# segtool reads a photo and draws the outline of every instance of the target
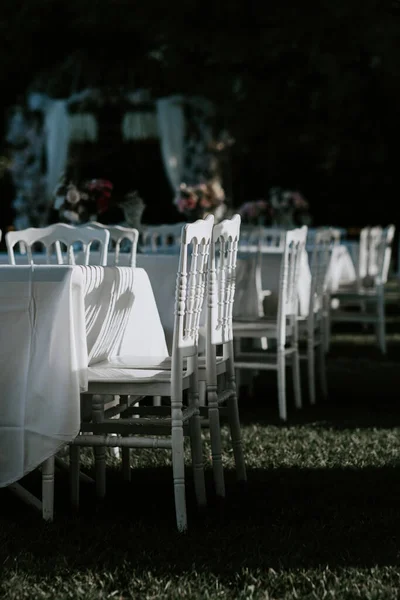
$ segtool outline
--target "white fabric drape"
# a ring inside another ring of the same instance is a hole
[[[183,107],[183,98],[180,96],[172,96],[156,101],[158,126],[160,134],[161,149],[164,166],[171,185],[174,191],[180,186],[182,176],[184,163],[184,149],[185,123]]]
[[[66,166],[68,147],[70,136],[70,124],[66,100],[56,100],[49,102],[45,117],[46,142],[47,160],[47,196],[49,200],[52,198],[55,189]]]
[[[124,116],[122,123],[122,136],[125,141],[133,140],[156,139],[159,137],[157,117],[154,113],[146,112],[127,112]]]

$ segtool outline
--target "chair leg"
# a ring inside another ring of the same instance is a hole
[[[80,478],[80,450],[79,446],[70,445],[69,449],[70,457],[70,493],[71,503],[74,508],[79,508]]]
[[[318,367],[319,381],[322,395],[325,400],[328,396],[328,391],[326,369],[326,360],[323,341],[322,336],[322,331],[320,341],[318,348]]]
[[[232,396],[227,400],[228,415],[230,430],[233,451],[235,460],[237,480],[241,482],[247,481],[246,469],[242,444],[240,423],[238,403],[236,392],[236,384],[234,376],[234,367],[233,362],[230,368],[231,372],[229,376],[229,386],[232,391]]]
[[[215,487],[217,496],[225,497],[225,488],[223,467],[222,460],[222,450],[221,435],[219,413],[218,398],[216,386],[208,386],[207,390],[208,408],[208,415],[210,427],[210,434],[213,470]]]
[[[277,363],[278,367],[277,372],[278,396],[279,410],[279,415],[282,420],[287,421],[286,391],[286,384],[285,361],[285,357],[284,350],[278,348]]]
[[[185,482],[184,455],[184,439],[183,428],[182,409],[172,407],[171,411],[172,415],[172,429],[171,433],[172,443],[172,460],[175,504],[177,527],[180,532],[187,531],[187,518],[186,505]]]
[[[191,388],[189,392],[189,402],[191,406],[196,406],[196,413],[191,417],[189,425],[193,472],[196,497],[198,506],[206,506],[207,503],[206,494],[204,468],[204,464],[203,447],[201,433],[201,420],[198,408],[199,406],[198,380],[196,376],[192,374]]]
[[[199,406],[206,406],[206,382],[205,380],[201,380],[200,382],[199,380]]]
[[[45,521],[53,521],[54,511],[54,455],[42,463],[42,516]]]
[[[383,294],[378,296],[377,303],[377,315],[378,325],[377,329],[378,335],[378,343],[381,350],[382,354],[386,354],[386,342],[385,319],[385,302]]]
[[[292,357],[292,373],[294,392],[295,407],[299,409],[302,407],[301,387],[300,370],[300,359],[298,347],[298,329],[297,320],[294,320],[293,327],[293,338],[292,343],[294,350]]]
[[[120,452],[122,472],[123,479],[126,483],[131,481],[130,454],[130,447],[122,447]],[[128,396],[120,396],[120,404],[128,404]],[[119,419],[122,415],[118,415]]]
[[[309,396],[310,404],[314,405],[316,401],[316,396],[315,373],[315,355],[314,336],[310,334],[307,339],[307,358],[308,376],[308,380]]]
[[[159,407],[160,405],[161,407],[161,396],[154,396],[153,399],[153,406]]]
[[[94,448],[95,462],[96,496],[101,499],[105,498],[106,488],[106,451],[104,446],[97,446]],[[93,413],[92,411],[93,422],[96,423],[103,421],[104,415],[104,403],[102,397],[98,395],[94,395],[93,398]]]
[[[331,335],[331,309],[330,305],[331,299],[329,294],[324,299],[325,306],[325,310],[323,320],[323,328],[324,336],[323,334],[324,342],[324,349],[325,353],[328,353],[330,349]]]

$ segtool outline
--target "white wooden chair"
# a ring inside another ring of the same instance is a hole
[[[240,231],[240,215],[236,215],[230,220],[225,220],[214,226],[209,260],[208,279],[206,338],[206,355],[198,358],[200,395],[203,389],[208,402],[201,402],[201,414],[209,419],[214,479],[216,494],[221,497],[225,497],[225,488],[223,471],[219,414],[221,406],[227,405],[226,411],[228,418],[238,481],[242,482],[247,480],[242,446],[235,377],[232,319],[232,313],[235,290],[235,279],[238,243]],[[167,360],[158,366],[170,368],[170,361]],[[217,347],[222,348],[217,357]]]
[[[337,234],[330,228],[317,228],[313,235],[313,245],[311,253],[311,287],[308,317],[298,317],[299,325],[299,338],[306,341],[307,350],[305,355],[300,354],[300,358],[307,359],[309,399],[311,404],[315,404],[316,395],[315,366],[315,353],[318,348],[318,370],[320,385],[323,396],[327,397],[327,388],[325,358],[325,335],[326,327],[325,320],[327,316],[326,311],[327,301],[326,297],[328,293],[326,286],[326,282],[332,247],[337,241]]]
[[[28,263],[34,264],[34,259],[32,251],[33,246],[41,246],[45,249],[46,260],[47,264],[51,264],[54,250],[57,264],[75,264],[74,244],[79,241],[82,245],[84,260],[83,264],[88,265],[90,260],[90,249],[92,242],[98,242],[100,246],[100,264],[104,266],[107,264],[107,258],[108,244],[110,235],[108,231],[89,227],[76,227],[65,224],[59,223],[43,228],[30,228],[19,231],[11,231],[6,234],[6,242],[9,260],[10,264],[15,265],[14,247],[18,243],[25,248]],[[66,263],[65,263],[61,243],[66,247]]]
[[[182,222],[183,223],[168,224],[149,226],[144,227],[141,233],[141,250],[146,253],[169,252],[174,251],[179,252],[180,248],[182,230],[186,223]]]
[[[119,263],[119,259],[121,250],[121,245],[127,240],[130,246],[129,261],[129,266],[136,267],[137,247],[139,236],[139,232],[137,229],[125,227],[117,225],[107,225],[96,222],[90,222],[90,227],[109,230],[110,238],[108,259],[113,256],[114,260],[113,263],[116,267]]]
[[[385,312],[385,285],[387,281],[389,272],[395,226],[390,224],[380,233],[378,229],[372,233],[370,242],[365,244],[365,256],[360,244],[360,257],[362,261],[359,270],[359,277],[355,285],[341,288],[332,295],[333,301],[332,306],[334,307],[338,304],[338,308],[331,308],[331,322],[350,322],[375,325],[378,346],[384,355],[386,351]],[[350,311],[345,309],[351,307],[360,307],[359,311]],[[377,238],[381,238],[379,242],[375,242]],[[369,237],[367,232],[364,236]]]
[[[89,370],[89,386],[86,395],[92,398],[92,423],[81,423],[81,433],[71,445],[71,498],[74,505],[79,505],[79,446],[95,446],[98,450],[107,447],[143,448],[166,448],[172,450],[172,461],[177,525],[180,532],[187,529],[184,463],[184,436],[190,436],[196,494],[199,505],[206,505],[199,407],[198,376],[198,345],[200,316],[205,294],[208,261],[214,217],[210,216],[191,224],[187,224],[183,229],[176,290],[174,331],[170,370],[163,365],[165,359],[160,360],[160,367],[147,368],[154,365],[154,358],[121,356],[93,366]],[[104,408],[101,396],[112,394],[122,397],[167,396],[171,398],[171,406],[135,406],[125,410],[124,405],[119,419],[104,418]],[[99,495],[103,496],[105,492],[105,458],[103,450],[96,460],[96,484]],[[183,391],[188,389],[188,407],[183,406]],[[115,438],[111,433],[123,434]],[[136,413],[140,418],[129,418]]]
[[[305,250],[307,226],[301,228],[285,232],[285,244],[281,267],[277,316],[272,318],[262,317],[255,321],[239,320],[233,320],[233,335],[239,342],[235,355],[235,367],[238,371],[242,369],[259,370],[268,370],[272,369],[277,371],[279,407],[279,415],[282,420],[287,420],[286,391],[286,358],[290,355],[293,374],[293,379],[296,407],[301,408],[300,368],[299,363],[298,340],[298,287],[301,255]],[[258,352],[240,352],[240,338],[246,338],[276,340],[277,352],[272,354],[268,351]],[[260,259],[258,268],[261,272],[262,251],[260,247],[259,254]]]
[[[214,479],[217,496],[225,497],[225,493],[220,426],[220,406],[226,405],[238,481],[246,481],[246,471],[242,445],[235,375],[232,314],[235,291],[235,279],[238,243],[240,231],[240,215],[236,214],[231,220],[225,220],[214,226],[209,262],[206,337],[206,358],[201,357],[199,363],[199,379],[206,382],[206,391],[207,405],[199,410],[207,415],[209,420]],[[217,355],[217,347],[221,347],[222,354]]]

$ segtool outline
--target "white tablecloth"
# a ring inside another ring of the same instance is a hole
[[[142,269],[120,268],[53,266],[18,267],[4,266],[0,268],[0,359],[1,363],[0,438],[0,487],[13,483],[40,464],[77,435],[80,423],[80,392],[87,389],[87,366],[108,357],[122,354],[160,356],[167,356],[166,342],[148,276]]]
[[[354,263],[346,245],[338,245],[333,248],[327,275],[327,281],[326,281],[328,289],[333,292],[337,290],[340,285],[346,285],[355,282],[357,277]]]
[[[259,314],[256,286],[256,264],[257,258],[256,254],[250,254],[243,258],[239,258],[236,276],[236,289],[234,309],[234,317],[257,318]],[[265,298],[264,303],[264,310],[266,315],[271,316],[276,316],[278,305],[280,272],[283,254],[282,250],[278,249],[274,249],[274,251],[264,252],[262,256],[262,284],[264,290],[269,290],[270,295]],[[307,252],[304,252],[301,259],[300,269],[299,292],[299,312],[303,317],[308,314],[311,283],[311,274],[309,265]]]

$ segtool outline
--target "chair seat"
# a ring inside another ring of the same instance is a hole
[[[253,337],[254,332],[262,334],[261,337],[265,334],[265,337],[276,337],[278,330],[276,318],[263,317],[263,318],[251,320],[239,319],[233,321],[233,330],[234,336],[239,334],[243,337],[243,333],[249,332],[249,337]],[[292,335],[292,325],[287,322],[286,329],[286,335]]]
[[[375,298],[378,291],[376,287],[358,287],[356,283],[343,287],[341,287],[336,291],[332,293],[332,297],[344,300],[350,299],[369,298]]]
[[[140,384],[145,383],[171,383],[171,373],[170,369],[164,368],[134,368],[121,366],[122,361],[120,356],[114,363],[114,359],[96,364],[88,368],[88,383],[105,383],[107,382]],[[184,379],[188,378],[190,373],[183,371],[182,378]]]
[[[146,356],[140,357],[127,355],[112,358],[106,361],[93,365],[89,370],[93,369],[93,373],[98,366],[106,376],[105,370],[115,369],[123,371],[124,370],[136,370],[150,372],[157,371],[161,372],[171,370],[171,357],[162,357]],[[216,356],[217,374],[224,372],[225,368],[225,360],[223,356]],[[206,356],[201,356],[198,360],[198,368],[200,372],[206,369]],[[100,380],[104,380],[103,376]]]

